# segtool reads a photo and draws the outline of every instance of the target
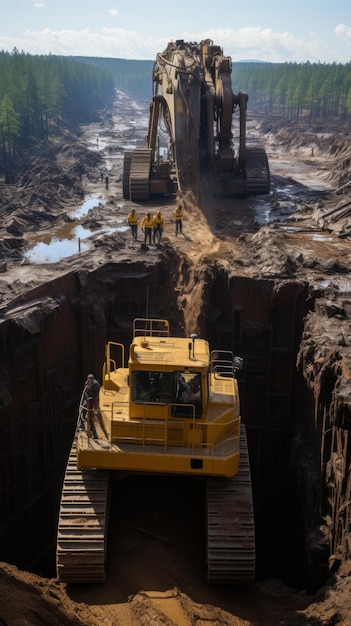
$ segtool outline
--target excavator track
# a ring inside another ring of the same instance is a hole
[[[129,151],[124,153],[123,168],[122,186],[123,188],[123,198],[129,200],[130,198],[130,173],[133,155],[133,152]]]
[[[151,158],[152,150],[147,148],[143,149],[138,149],[134,150],[130,169],[129,192],[130,200],[133,202],[148,200],[150,196],[150,178]]]
[[[109,481],[110,471],[93,469],[89,470],[77,470],[77,434],[72,446],[67,465],[64,480],[60,506],[57,539],[57,575],[60,581],[70,583],[93,583],[105,581],[105,552],[107,536],[108,517]]]
[[[246,174],[247,194],[251,195],[258,194],[265,194],[270,192],[270,171],[267,156],[264,148],[246,148]]]
[[[240,440],[240,461],[239,472],[232,478],[212,478],[207,481],[207,579],[209,583],[250,583],[254,581],[255,575],[255,532],[250,468],[245,426],[242,425]]]

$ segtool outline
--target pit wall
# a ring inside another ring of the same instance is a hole
[[[296,356],[300,345],[304,321],[314,301],[307,283],[296,281],[259,280],[228,275],[224,272],[220,272],[209,287],[207,299],[210,305],[207,317],[207,332],[212,344],[218,347],[226,347],[244,359],[243,369],[238,375],[242,417],[247,430],[254,499],[257,540],[257,576],[278,576],[295,587],[308,588],[319,584],[326,572],[316,581],[315,573],[309,571],[305,551],[303,512],[304,502],[296,486],[292,469],[292,452],[291,443],[296,427],[296,397],[304,382],[296,367]],[[305,416],[307,421],[313,414],[313,404],[305,409]]]
[[[332,368],[333,376],[321,375],[317,394],[310,366],[313,360],[302,359],[301,354],[312,354],[313,348],[301,352],[308,323],[314,326],[311,310],[315,304],[308,285],[297,281],[258,280],[230,275],[221,268],[213,267],[202,284],[203,297],[198,316],[192,323],[214,348],[230,349],[244,359],[244,368],[238,375],[243,419],[247,427],[253,486],[257,533],[258,578],[269,575],[277,576],[296,586],[312,587],[322,582],[328,562],[324,547],[337,541],[335,512],[341,502],[346,502],[349,487],[344,485],[349,459],[345,424],[340,424],[348,400],[334,393],[340,379],[339,367]],[[108,264],[92,272],[82,271],[68,274],[28,293],[10,306],[0,320],[0,417],[3,435],[0,439],[0,490],[2,514],[0,521],[0,559],[49,576],[55,575],[56,524],[63,475],[75,427],[78,403],[86,375],[90,371],[100,377],[106,339],[130,344],[133,318],[146,316],[167,318],[176,334],[182,334],[185,322],[179,283],[184,264],[173,256],[154,264]],[[321,512],[327,508],[331,513],[327,539],[321,542]],[[340,474],[337,462],[339,448],[344,451],[344,474]],[[332,477],[340,476],[339,487],[332,487]],[[339,422],[326,425],[332,413]],[[317,560],[319,564],[317,575],[312,573]],[[345,519],[341,528],[346,530],[348,523]],[[299,369],[295,365],[299,353]]]
[[[50,576],[54,575],[55,539],[61,488],[66,463],[75,428],[79,401],[87,373],[94,372],[100,379],[108,328],[108,339],[130,342],[132,318],[145,315],[146,297],[149,282],[151,287],[162,282],[162,266],[147,267],[143,264],[135,264],[131,267],[111,264],[91,273],[83,271],[67,274],[27,293],[5,309],[0,320],[0,418],[1,425],[0,450],[0,560],[13,563],[20,567]],[[113,335],[115,323],[119,328],[118,336]]]
[[[300,398],[304,400],[305,410],[301,409],[299,436],[293,439],[294,454],[295,476],[300,492],[304,494],[305,535],[309,540],[307,544],[307,557],[311,567],[315,566],[316,557],[323,554],[327,561],[329,570],[333,572],[340,564],[349,560],[351,555],[351,521],[350,517],[351,489],[351,440],[349,435],[351,428],[351,340],[350,331],[351,303],[348,294],[333,294],[332,299],[320,298],[316,300],[315,310],[306,317],[304,331],[297,359],[297,365],[304,378],[305,384],[301,390]],[[303,463],[297,461],[303,452]],[[313,409],[307,411],[308,405]]]

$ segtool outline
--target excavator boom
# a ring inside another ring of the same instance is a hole
[[[266,194],[270,189],[270,175],[267,157],[263,147],[246,147],[246,114],[248,98],[246,92],[232,93],[232,62],[230,57],[223,55],[223,50],[209,39],[196,44],[178,40],[169,43],[166,49],[158,54],[153,69],[153,95],[151,103],[146,147],[126,152],[124,157],[123,190],[124,197],[133,201],[147,200],[154,194],[175,194],[179,190],[184,192],[191,187],[195,192],[202,175],[213,177],[214,191],[228,195]],[[239,146],[236,154],[233,138],[233,113],[239,108]],[[168,144],[162,148],[162,155],[159,150],[162,141]]]

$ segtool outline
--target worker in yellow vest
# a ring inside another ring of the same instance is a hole
[[[178,234],[178,230],[181,234],[182,232],[182,226],[183,210],[182,208],[179,204],[174,210],[173,214],[175,222],[176,229],[175,233],[177,237]]]
[[[154,223],[153,216],[152,218],[151,213],[148,212],[144,217],[141,223],[141,229],[144,233],[144,242],[145,246],[147,244],[147,240],[149,240],[149,244],[151,245],[152,241],[152,235]]]
[[[162,211],[158,211],[154,217],[153,220],[154,224],[153,233],[153,243],[160,246],[162,237],[164,226],[164,217],[161,212]]]
[[[129,214],[128,215],[128,223],[131,228],[131,230],[132,236],[135,241],[137,240],[137,230],[138,220],[139,218],[137,213],[134,208],[133,208]]]

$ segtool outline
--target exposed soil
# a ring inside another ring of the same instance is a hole
[[[178,306],[185,310],[186,332],[195,332],[194,323],[202,312],[202,284],[213,261],[246,276],[296,277],[328,292],[336,309],[338,291],[346,292],[351,270],[350,240],[351,222],[347,211],[350,174],[350,138],[332,128],[314,129],[307,127],[282,126],[279,119],[249,120],[249,135],[263,139],[268,153],[272,174],[272,191],[269,197],[244,199],[214,198],[207,183],[203,183],[198,203],[190,191],[181,198],[185,212],[183,234],[176,237],[172,220],[175,198],[170,198],[136,207],[140,214],[161,208],[165,216],[165,230],[162,248],[141,249],[141,241],[134,242],[128,229],[123,230],[131,204],[122,198],[122,174],[123,150],[130,145],[142,145],[147,117],[147,103],[136,104],[120,93],[115,108],[95,123],[83,128],[79,136],[68,135],[45,154],[35,157],[25,170],[17,173],[15,184],[0,186],[0,290],[2,311],[30,288],[74,268],[94,268],[110,260],[150,258],[176,250],[184,264],[184,279],[178,285]],[[346,564],[315,596],[295,591],[274,579],[260,581],[247,588],[216,587],[204,584],[201,572],[196,571],[197,558],[192,558],[196,546],[188,545],[188,559],[167,543],[147,538],[139,543],[131,536],[122,538],[131,546],[119,560],[119,571],[112,566],[107,584],[69,587],[54,580],[44,579],[3,563],[0,567],[0,622],[10,625],[67,624],[142,626],[151,625],[203,625],[264,626],[274,624],[308,624],[323,625],[350,624],[350,567]],[[81,204],[87,195],[101,200],[80,222],[91,229],[90,248],[56,263],[33,264],[24,257],[29,245],[72,220],[67,214]],[[172,532],[183,532],[181,511]]]

